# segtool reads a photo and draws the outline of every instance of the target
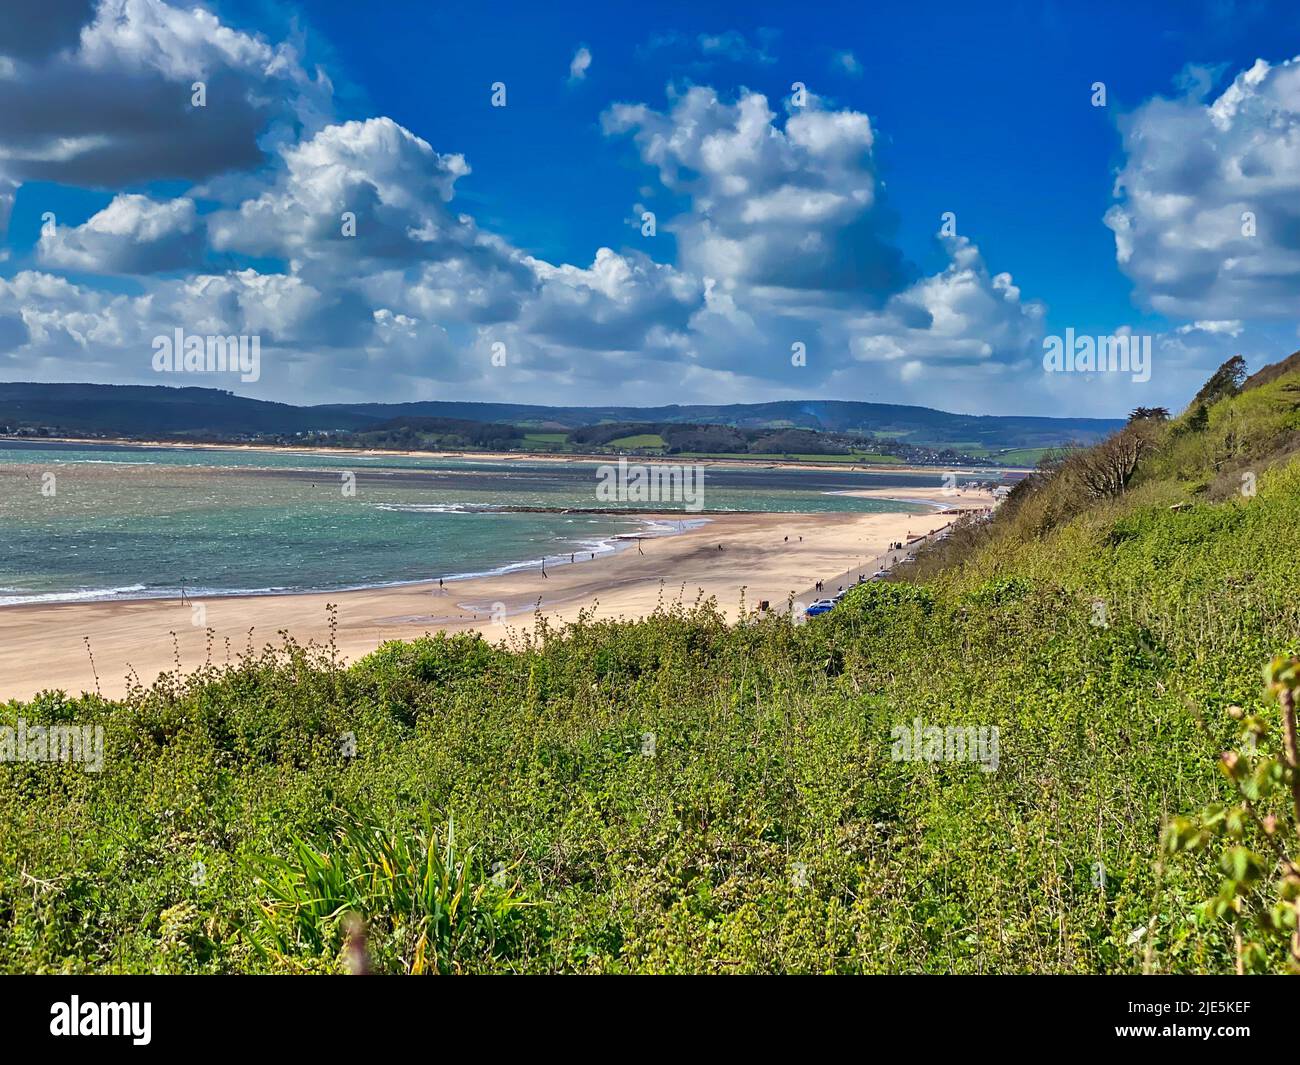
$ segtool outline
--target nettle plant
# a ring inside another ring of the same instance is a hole
[[[1237,972],[1268,970],[1271,958],[1284,954],[1289,970],[1300,974],[1300,747],[1297,740],[1296,702],[1300,687],[1300,657],[1278,657],[1265,668],[1266,700],[1280,709],[1280,732],[1263,713],[1248,713],[1239,706],[1228,707],[1227,714],[1240,724],[1236,747],[1221,754],[1219,766],[1236,792],[1236,801],[1208,806],[1195,815],[1175,817],[1167,827],[1164,846],[1168,854],[1219,849],[1218,867],[1225,876],[1217,893],[1196,907],[1196,921],[1206,928],[1225,921],[1232,928]]]

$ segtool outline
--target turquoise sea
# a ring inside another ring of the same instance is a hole
[[[598,463],[524,462],[96,445],[0,442],[0,604],[175,596],[181,587],[196,595],[336,590],[497,572],[618,550],[620,537],[673,533],[677,522],[653,524],[630,513],[563,513],[565,509],[609,508],[596,497]],[[707,520],[709,511],[789,512],[927,510],[923,507],[836,494],[854,488],[934,486],[941,483],[941,474],[709,467],[704,477],[704,513],[687,513],[681,503],[652,504],[660,512],[681,511],[681,522]]]

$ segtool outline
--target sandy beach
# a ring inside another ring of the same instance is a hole
[[[871,573],[890,543],[938,531],[955,518],[952,512],[991,506],[988,493],[948,493],[938,488],[858,490],[855,495],[930,504],[934,513],[713,514],[704,525],[674,535],[644,538],[614,554],[572,564],[469,579],[340,592],[220,597],[182,603],[177,599],[0,606],[0,700],[29,698],[40,690],[99,691],[107,697],[122,695],[132,670],[146,685],[179,662],[186,671],[204,664],[211,644],[213,661],[221,664],[247,647],[250,627],[254,647],[279,643],[282,629],[300,643],[329,640],[328,603],[338,607],[337,647],[348,661],[356,660],[387,640],[413,638],[429,631],[478,629],[494,641],[531,627],[537,609],[554,622],[572,620],[584,609],[598,618],[641,617],[659,604],[713,597],[729,618],[763,601],[783,612],[790,597],[807,602],[816,581],[823,580],[830,595],[839,576],[854,571]]]

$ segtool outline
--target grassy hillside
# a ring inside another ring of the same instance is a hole
[[[778,617],[726,625],[708,602],[634,623],[585,622],[498,649],[468,635],[390,644],[346,670],[324,649],[248,650],[198,676],[169,678],[120,702],[55,694],[4,710],[4,720],[102,722],[109,738],[102,774],[67,765],[8,765],[0,775],[0,970],[340,971],[362,953],[382,971],[770,972],[1282,972],[1295,914],[1282,855],[1297,855],[1287,767],[1272,760],[1290,675],[1274,670],[1282,703],[1265,701],[1261,669],[1271,656],[1300,652],[1292,571],[1300,550],[1299,374],[1292,370],[1237,392],[1235,386],[1174,421],[1131,425],[1139,456],[1113,493],[1088,489],[1107,446],[1062,457],[1018,489],[990,526],[965,528],[917,565],[917,579],[858,587],[834,612],[800,626]],[[997,771],[970,761],[894,761],[894,725],[998,726]],[[1259,737],[1256,752],[1219,762],[1243,728]]]

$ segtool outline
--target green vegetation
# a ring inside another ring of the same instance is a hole
[[[1228,707],[1228,716],[1240,723],[1237,748],[1221,755],[1221,769],[1236,790],[1231,802],[1211,804],[1193,817],[1175,817],[1165,832],[1165,848],[1170,854],[1193,853],[1212,848],[1219,853],[1219,868],[1224,877],[1217,891],[1201,904],[1196,915],[1203,926],[1232,926],[1237,973],[1262,972],[1274,967],[1276,955],[1286,949],[1291,971],[1300,973],[1300,852],[1295,849],[1294,831],[1286,831],[1286,820],[1274,811],[1290,809],[1292,830],[1300,825],[1300,740],[1297,733],[1297,698],[1300,693],[1300,657],[1278,657],[1265,670],[1268,696],[1278,702],[1280,722],[1271,722],[1268,714],[1248,713],[1238,706]]]
[[[1064,452],[1067,449],[1057,448],[1022,448],[992,453],[987,456],[1000,465],[1024,467],[1031,467],[1036,465],[1044,459],[1053,457]]]
[[[833,612],[803,625],[757,613],[729,626],[708,602],[624,623],[583,620],[496,648],[470,635],[391,643],[346,669],[328,648],[270,648],[109,701],[51,693],[4,709],[4,721],[102,723],[107,735],[102,773],[66,764],[7,764],[0,777],[0,970],[338,971],[365,966],[391,972],[1283,972],[1296,949],[1295,663],[1270,659],[1300,653],[1300,610],[1291,573],[1300,550],[1300,372],[1237,387],[1235,380],[1177,420],[1140,419],[1099,447],[1053,458],[1015,490],[991,524],[965,526],[916,561],[913,578],[856,587]],[[997,771],[973,761],[894,761],[894,728],[924,725],[998,727]]]
[[[355,447],[409,450],[432,449],[463,449],[502,450],[511,449],[523,445],[524,435],[518,428],[507,425],[438,418],[402,418],[383,423],[367,430],[346,434],[335,434],[322,439],[309,438],[308,442],[325,444],[340,443]]]
[[[610,447],[622,449],[663,449],[667,446],[663,437],[656,433],[643,433],[616,438],[609,442]]]
[[[447,824],[444,844],[431,824],[413,834],[392,832],[353,811],[341,812],[336,829],[315,844],[294,836],[289,859],[260,858],[255,869],[254,884],[268,899],[254,912],[247,937],[262,960],[274,959],[282,968],[309,970],[335,938],[340,914],[353,916],[356,926],[343,926],[360,958],[348,959],[366,970],[405,969],[417,975],[427,972],[452,973],[462,957],[506,960],[521,949],[529,928],[525,912],[531,905],[509,886],[502,870],[490,877],[474,861],[473,851],[456,852],[454,824]],[[372,917],[368,929],[356,915],[365,913]]]

